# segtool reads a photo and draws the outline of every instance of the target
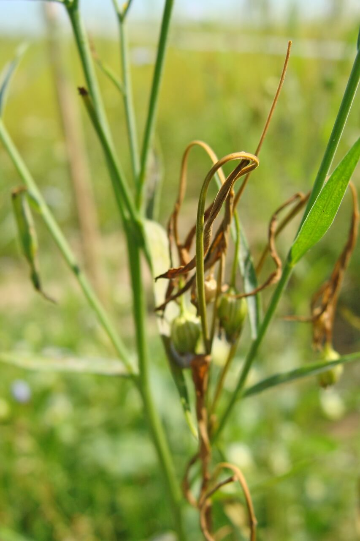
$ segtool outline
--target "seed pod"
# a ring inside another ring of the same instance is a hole
[[[22,251],[30,267],[30,277],[34,287],[40,293],[48,300],[55,303],[55,301],[45,294],[42,288],[41,284],[38,259],[37,255],[38,249],[38,242],[34,223],[28,199],[29,195],[25,188],[20,188],[12,192],[12,200],[13,208],[17,224],[18,232]]]
[[[171,340],[174,348],[179,355],[194,354],[195,352],[197,343],[201,333],[201,324],[199,318],[190,314],[178,315],[172,322],[171,327]]]
[[[224,330],[227,341],[232,343],[236,341],[240,335],[247,315],[247,304],[244,298],[237,299],[232,295],[236,295],[237,292],[231,288],[228,292],[221,297],[218,308],[218,315],[220,327]]]
[[[339,364],[339,365],[333,367],[326,371],[319,374],[317,378],[319,384],[322,388],[326,388],[334,385],[340,378],[343,372],[343,366]],[[325,361],[331,361],[339,359],[340,355],[327,343],[324,347],[322,354],[322,359]]]

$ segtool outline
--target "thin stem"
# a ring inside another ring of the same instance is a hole
[[[233,212],[233,217],[235,225],[235,235],[236,233],[235,240],[234,255],[231,274],[230,287],[234,289],[236,288],[236,279],[238,264],[238,259],[240,247],[240,225],[237,211],[235,210],[234,214]]]
[[[310,197],[302,221],[305,219],[322,187],[323,183],[331,165],[356,93],[360,77],[360,51],[358,50],[354,63],[334,125],[319,171],[316,177]],[[246,382],[247,377],[253,362],[271,321],[283,292],[289,280],[293,267],[289,262],[289,255],[287,262],[283,270],[282,276],[272,296],[269,306],[259,330],[258,337],[253,342],[247,356],[235,390],[232,394],[227,407],[220,421],[218,429],[214,435],[214,440],[218,437],[225,425],[236,402]]]
[[[221,395],[225,379],[229,369],[232,361],[236,353],[238,345],[239,340],[236,340],[236,342],[232,344],[229,350],[227,358],[225,364],[222,369],[216,388],[213,401],[210,409],[209,418],[211,419],[212,414],[215,413],[217,403]]]
[[[137,201],[137,206],[140,211],[144,206],[144,192],[146,172],[147,165],[155,124],[159,95],[160,86],[162,78],[168,39],[168,34],[173,6],[175,0],[166,0],[163,16],[155,66],[150,98],[142,148],[139,178],[138,182]]]
[[[35,182],[15,146],[2,120],[0,120],[0,138],[6,149],[24,183],[31,193],[36,199],[39,205],[41,215],[50,233],[58,247],[64,259],[73,273],[81,288],[89,304],[96,314],[99,321],[104,330],[110,339],[117,353],[126,366],[130,373],[133,374],[133,369],[129,361],[129,354],[122,341],[115,330],[106,312],[97,297],[86,277],[81,270],[69,245],[53,216]]]
[[[84,74],[87,86],[95,107],[99,121],[107,135],[110,141],[111,141],[110,131],[100,91],[92,58],[90,47],[86,32],[80,12],[78,2],[74,2],[71,4],[66,5],[66,7],[73,30],[74,35]]]
[[[225,411],[219,423],[219,426],[214,435],[215,440],[220,434],[225,425],[230,414],[246,381],[247,377],[260,345],[274,314],[279,301],[290,276],[292,268],[289,264],[286,264],[283,271],[281,279],[278,283],[263,321],[259,330],[257,338],[253,341],[250,349],[244,363],[243,369],[241,373],[236,387],[232,394],[231,398]]]
[[[181,495],[175,472],[174,466],[164,430],[157,412],[155,408],[149,382],[149,371],[148,352],[145,326],[146,310],[140,259],[141,249],[128,234],[127,239],[129,255],[133,295],[133,312],[134,322],[136,329],[136,337],[139,360],[139,381],[140,391],[152,437],[158,456],[160,466],[164,477],[179,541],[185,541],[185,534],[183,528],[181,512]]]
[[[131,75],[129,62],[128,45],[126,26],[125,18],[118,14],[118,18],[121,50],[122,78],[124,91],[123,96],[126,120],[130,151],[132,170],[135,183],[138,182],[139,168],[140,170],[138,145],[136,131],[136,127],[132,92]]]
[[[135,225],[139,220],[132,197],[129,191],[127,184],[124,180],[124,175],[121,166],[116,157],[111,146],[111,143],[102,125],[99,120],[95,106],[91,98],[85,89],[80,89],[80,93],[88,113],[102,145],[106,160],[110,171],[113,187],[118,205],[123,217],[124,215],[124,206],[132,221]]]
[[[85,35],[82,25],[77,24],[78,18],[68,9],[70,18],[74,21],[73,28],[79,51],[80,56],[94,104],[93,108],[89,96],[84,96],[86,105],[91,118],[103,146],[111,175],[114,189],[124,226],[126,236],[133,293],[133,314],[136,331],[136,339],[138,352],[140,373],[138,386],[143,402],[151,435],[157,452],[160,467],[163,471],[179,541],[185,541],[185,536],[182,525],[181,508],[181,497],[174,470],[173,464],[166,437],[152,399],[149,383],[147,347],[145,332],[145,302],[144,287],[141,275],[140,253],[142,248],[147,256],[146,246],[143,242],[143,236],[142,225],[139,219],[131,197],[128,197],[127,188],[120,166],[115,157],[112,144],[102,116],[97,105],[100,101],[97,95],[94,100],[91,90],[94,86],[95,71],[88,69],[91,62],[90,52],[88,46],[83,47],[84,41],[81,37]],[[124,202],[131,219],[130,222],[124,214]],[[122,202],[120,196],[125,197],[125,201]],[[137,234],[141,232],[141,237]]]

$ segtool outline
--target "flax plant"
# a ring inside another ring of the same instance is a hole
[[[131,10],[131,0],[122,6],[113,0],[120,36],[121,80],[104,63],[90,44],[85,29],[79,0],[61,0],[72,28],[84,79],[79,94],[102,149],[125,237],[133,299],[132,306],[136,355],[125,346],[118,330],[97,297],[10,136],[3,118],[6,91],[22,53],[4,69],[0,91],[0,139],[16,168],[21,186],[13,191],[13,201],[21,245],[28,264],[33,285],[46,299],[37,258],[37,242],[33,213],[40,216],[113,346],[118,359],[112,362],[72,361],[61,365],[58,360],[21,357],[10,352],[0,352],[0,361],[31,368],[52,367],[55,371],[64,369],[113,375],[129,378],[138,390],[163,477],[177,539],[185,541],[188,535],[183,520],[184,500],[197,509],[203,537],[209,541],[218,538],[212,512],[214,495],[226,485],[239,482],[248,514],[249,539],[256,540],[256,513],[246,479],[239,469],[225,459],[216,464],[213,452],[237,402],[278,385],[315,374],[323,386],[333,384],[340,375],[339,367],[360,358],[360,352],[344,356],[337,354],[332,347],[333,324],[337,301],[343,278],[356,242],[359,213],[355,186],[350,184],[353,207],[348,239],[330,277],[311,300],[311,316],[301,318],[313,324],[315,346],[321,353],[321,360],[285,373],[272,375],[250,387],[245,387],[248,376],[294,267],[308,251],[319,242],[334,220],[360,155],[360,140],[356,141],[329,177],[331,165],[355,95],[360,75],[360,54],[358,50],[333,129],[312,189],[308,194],[298,193],[279,205],[269,220],[268,237],[258,263],[254,265],[243,227],[239,218],[239,204],[250,177],[260,165],[259,155],[284,82],[290,55],[290,42],[277,90],[255,153],[231,149],[230,153],[221,158],[203,141],[192,141],[185,150],[181,165],[178,195],[166,229],[146,217],[146,196],[150,153],[152,149],[162,77],[165,62],[173,0],[165,1],[146,121],[142,141],[138,140],[132,90],[127,37],[127,19]],[[146,264],[154,277],[155,312],[168,363],[191,434],[197,439],[198,451],[189,460],[181,484],[180,475],[175,470],[167,436],[154,403],[149,377],[149,361],[143,269]],[[123,100],[131,165],[131,180],[125,176],[118,150],[119,145],[112,137],[97,80],[96,65],[116,85]],[[189,152],[200,147],[208,156],[212,164],[199,190],[196,223],[186,232],[180,230],[178,220],[186,190]],[[252,339],[234,391],[224,409],[224,383],[240,342],[242,328],[249,320]],[[305,207],[300,227],[284,263],[278,253],[276,241],[279,234]],[[217,334],[228,344],[228,354],[218,378],[212,370],[214,340]],[[264,262],[269,255],[276,268],[260,285],[257,280]],[[263,318],[260,309],[260,295],[265,289],[276,286]],[[219,189],[212,202],[207,206],[208,187],[214,178]],[[196,406],[191,403],[191,390],[184,375],[185,370],[191,371]],[[223,166],[236,163],[226,177]],[[226,263],[230,258],[231,276],[227,276]],[[199,464],[198,474],[191,475],[195,464]],[[280,222],[280,216],[286,209],[287,213]],[[229,248],[234,243],[233,255]]]

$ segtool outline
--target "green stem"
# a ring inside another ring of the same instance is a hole
[[[119,14],[118,16],[121,51],[122,77],[124,90],[123,95],[124,105],[130,150],[131,161],[134,180],[138,182],[139,171],[140,167],[139,162],[139,155],[136,131],[136,127],[132,93],[131,75],[130,71],[128,49],[128,45],[125,19]]]
[[[24,183],[31,193],[36,199],[39,205],[41,215],[50,233],[58,247],[64,259],[75,276],[89,304],[96,314],[99,321],[104,330],[110,339],[117,353],[126,366],[130,373],[133,373],[133,369],[129,361],[129,354],[109,319],[107,314],[97,297],[86,277],[81,270],[71,249],[66,239],[60,229],[36,184],[15,146],[2,120],[0,120],[0,138],[6,149]]]
[[[358,87],[360,76],[360,51],[358,50],[354,63],[334,125],[319,171],[316,177],[310,197],[302,221],[305,219],[321,189],[332,162],[345,125]],[[282,276],[274,292],[263,321],[259,329],[258,336],[253,342],[247,356],[235,390],[232,394],[227,407],[219,423],[218,429],[214,435],[215,440],[222,431],[245,384],[248,374],[277,307],[280,299],[291,275],[293,267],[289,262],[290,252],[286,264],[283,270]]]
[[[132,283],[133,299],[133,312],[134,322],[136,329],[136,337],[139,360],[139,386],[145,412],[150,430],[164,478],[169,499],[172,510],[175,526],[179,541],[185,541],[185,534],[183,529],[181,509],[181,496],[167,439],[153,400],[150,388],[149,377],[149,368],[147,342],[145,329],[146,309],[140,258],[141,251],[140,246],[136,245],[130,235],[127,235],[130,269]]]
[[[81,89],[81,96],[88,113],[101,143],[109,169],[115,195],[122,217],[124,217],[124,206],[131,220],[135,224],[139,223],[138,215],[131,195],[128,188],[127,184],[124,180],[124,176],[120,164],[116,158],[111,146],[109,139],[99,120],[96,109],[91,97],[87,93],[87,92]]]
[[[95,107],[99,121],[102,126],[104,131],[111,142],[111,136],[101,95],[91,54],[90,47],[83,21],[79,9],[78,2],[73,2],[72,4],[66,5],[66,7],[73,30],[74,35],[83,70],[87,86]]]
[[[141,155],[140,170],[138,183],[137,200],[137,206],[139,210],[143,209],[144,203],[144,190],[146,171],[151,142],[154,130],[159,96],[159,92],[163,71],[168,39],[168,34],[173,6],[175,0],[166,0],[163,16],[155,66],[151,92],[146,123]]]
[[[240,225],[237,211],[235,209],[233,216],[234,221],[235,225],[235,239],[234,256],[233,260],[231,276],[230,285],[231,288],[236,289],[236,278],[238,265],[238,261],[240,246]]]
[[[134,230],[134,226],[140,226],[142,235],[142,225],[139,220],[133,201],[128,192],[120,166],[115,157],[111,140],[106,129],[97,105],[99,101],[98,96],[94,99],[90,88],[94,88],[94,70],[88,70],[91,60],[88,47],[83,48],[84,39],[79,38],[78,33],[85,35],[83,27],[77,24],[73,24],[73,28],[91,97],[84,95],[86,107],[103,146],[106,158],[112,178],[115,194],[123,221],[126,236],[133,295],[133,313],[139,362],[139,374],[138,387],[142,398],[151,436],[158,456],[160,467],[163,473],[172,510],[176,530],[180,541],[185,541],[185,536],[182,525],[181,506],[181,496],[175,473],[172,459],[165,434],[153,402],[152,396],[150,391],[147,347],[145,331],[145,299],[143,281],[141,275],[140,255],[142,247],[146,253],[146,247],[143,243],[143,235],[139,238],[138,227]],[[130,216],[130,222],[124,214],[123,201]],[[73,13],[68,8],[70,19]],[[94,107],[91,102],[92,98],[94,102]]]
[[[230,414],[246,381],[247,377],[260,345],[270,323],[282,294],[290,276],[292,268],[288,263],[285,267],[281,278],[274,293],[269,306],[259,330],[257,338],[253,341],[250,349],[244,363],[243,369],[241,373],[236,387],[232,394],[231,398],[225,411],[221,419],[217,430],[214,435],[215,440],[220,434],[225,425]]]

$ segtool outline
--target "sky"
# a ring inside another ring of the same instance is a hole
[[[287,16],[290,10],[297,9],[302,18],[316,18],[326,16],[335,4],[342,5],[343,15],[360,17],[360,0],[175,0],[174,21],[193,21],[200,22],[213,21],[230,22],[235,24],[244,22],[244,18],[249,16],[249,5],[254,17],[258,15],[262,6],[266,6],[273,19],[278,20]],[[38,35],[43,31],[42,12],[42,1],[36,0],[0,0],[0,35]],[[87,25],[91,31],[108,34],[116,31],[115,22],[113,12],[112,0],[81,0],[83,10]],[[143,20],[159,20],[164,0],[133,0],[130,13],[132,21]],[[59,6],[60,12],[63,7]]]

